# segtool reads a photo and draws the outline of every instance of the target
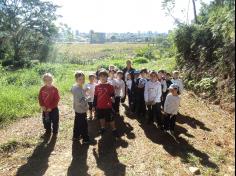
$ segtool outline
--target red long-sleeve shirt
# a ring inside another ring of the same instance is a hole
[[[44,106],[47,109],[53,109],[57,107],[59,102],[60,98],[58,91],[58,89],[57,88],[53,86],[49,87],[47,86],[43,86],[40,90],[39,95],[38,97],[40,106]]]

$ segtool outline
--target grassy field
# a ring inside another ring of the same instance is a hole
[[[78,63],[71,64],[68,60],[63,60],[64,63],[46,63],[37,65],[29,69],[22,69],[15,71],[7,71],[0,67],[0,75],[1,73],[0,82],[0,126],[18,118],[27,117],[39,111],[39,108],[37,98],[39,89],[42,84],[41,78],[44,73],[49,72],[55,76],[55,84],[59,89],[60,93],[62,96],[68,92],[74,81],[73,74],[76,70],[83,70],[86,74],[93,71],[94,73],[99,65],[107,69],[109,65],[113,64],[121,69],[125,66],[126,59],[129,58],[133,60],[135,69],[145,68],[152,69],[164,69],[171,71],[175,66],[175,58],[164,58],[156,60],[150,60],[143,58],[139,58],[135,57],[136,53],[141,47],[145,47],[144,44],[114,44],[96,45],[80,44],[76,45],[64,44],[56,46],[60,48],[60,55],[66,55],[69,53],[74,56],[78,55],[77,59]],[[115,57],[96,58],[102,53],[108,53]],[[89,58],[94,61],[89,63],[84,61],[80,56],[83,58]],[[68,55],[69,59],[73,59],[73,57]]]

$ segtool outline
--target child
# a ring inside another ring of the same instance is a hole
[[[95,87],[94,100],[94,107],[96,108],[97,116],[100,122],[101,128],[99,131],[100,134],[103,135],[105,131],[105,126],[106,122],[110,123],[110,125],[112,129],[113,135],[118,138],[119,136],[117,130],[115,126],[114,116],[112,116],[112,99],[114,99],[115,94],[114,87],[110,84],[107,82],[108,76],[108,74],[106,70],[101,70],[99,73],[99,78],[101,83],[99,84]]]
[[[133,105],[132,97],[133,99],[131,92],[132,85],[133,79],[133,74],[131,71],[127,76],[126,86],[126,90],[128,97],[128,102],[130,111],[131,110]]]
[[[168,89],[172,83],[171,78],[171,74],[170,73],[166,73],[165,76],[165,78],[167,89],[165,93],[163,93],[162,98],[163,98],[163,102],[162,106],[164,107],[165,99],[166,101],[166,96],[168,95],[169,91]]]
[[[109,65],[109,70],[108,68],[109,71],[113,70],[117,70],[116,69],[114,65]]]
[[[165,75],[165,71],[163,70],[159,70],[158,73],[158,79],[161,84],[162,90],[162,97],[161,98],[162,108],[164,108],[164,97],[166,93],[167,89],[167,85]]]
[[[184,88],[183,83],[181,79],[179,79],[179,72],[178,71],[174,71],[173,74],[173,79],[171,80],[173,84],[174,84],[178,85],[179,89],[177,90],[179,90],[179,94],[181,94],[182,93]]]
[[[134,77],[132,82],[131,93],[132,94],[134,98],[133,99],[133,104],[134,102],[132,111],[134,114],[137,110],[138,105],[139,101],[138,103],[139,100],[137,94],[138,96],[138,84],[140,77],[139,79],[140,73],[140,71],[136,70],[134,72]]]
[[[44,85],[40,90],[38,100],[39,98],[39,103],[43,112],[43,121],[44,127],[46,131],[45,135],[50,135],[51,133],[51,126],[52,124],[53,131],[53,135],[57,135],[58,131],[59,123],[59,112],[58,105],[60,98],[58,91],[58,89],[54,86],[53,85],[53,76],[49,73],[47,73],[43,75],[43,79]]]
[[[154,117],[155,115],[156,117],[157,123],[160,128],[162,129],[161,111],[161,99],[162,91],[161,84],[158,80],[158,74],[154,71],[153,70],[150,74],[150,81],[147,82],[145,86],[144,96],[146,105],[147,105],[148,109],[148,123],[153,123]]]
[[[120,116],[119,111],[121,99],[124,98],[125,94],[125,82],[123,80],[123,73],[122,71],[118,71],[117,74],[116,82],[115,93],[115,102],[114,111],[115,109],[116,116]]]
[[[176,119],[176,118],[180,104],[180,97],[178,95],[178,89],[179,89],[178,85],[174,84],[171,84],[169,88],[170,93],[167,96],[164,107],[165,118],[164,119],[164,130],[167,131],[171,130],[170,131],[171,134],[174,135],[174,130]]]
[[[88,104],[89,100],[86,96],[85,89],[84,91],[83,87],[85,80],[85,76],[82,71],[77,71],[74,76],[75,76],[75,78],[76,84],[71,88],[71,92],[73,95],[73,107],[75,112],[75,116],[73,134],[73,140],[79,140],[81,136],[84,144],[89,143],[88,129],[87,116]]]
[[[89,77],[89,83],[85,85],[85,89],[87,94],[90,98],[90,101],[88,102],[89,108],[89,120],[92,120],[93,118],[93,110],[92,112],[93,104],[94,94],[96,83],[95,84],[96,80],[96,76],[94,74],[90,74]]]
[[[137,102],[136,108],[137,112],[136,110],[138,116],[141,117],[145,116],[146,111],[146,107],[144,97],[144,91],[145,85],[147,81],[147,73],[148,73],[147,69],[142,69],[140,72],[140,79],[137,80],[137,95],[136,95],[138,99]]]

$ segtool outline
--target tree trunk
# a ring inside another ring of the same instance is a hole
[[[194,13],[194,18],[196,25],[198,23],[197,16],[196,7],[195,0],[192,0]]]

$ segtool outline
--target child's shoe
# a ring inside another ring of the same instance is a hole
[[[112,133],[115,138],[120,138],[120,135],[119,135],[117,130],[113,130]]]

